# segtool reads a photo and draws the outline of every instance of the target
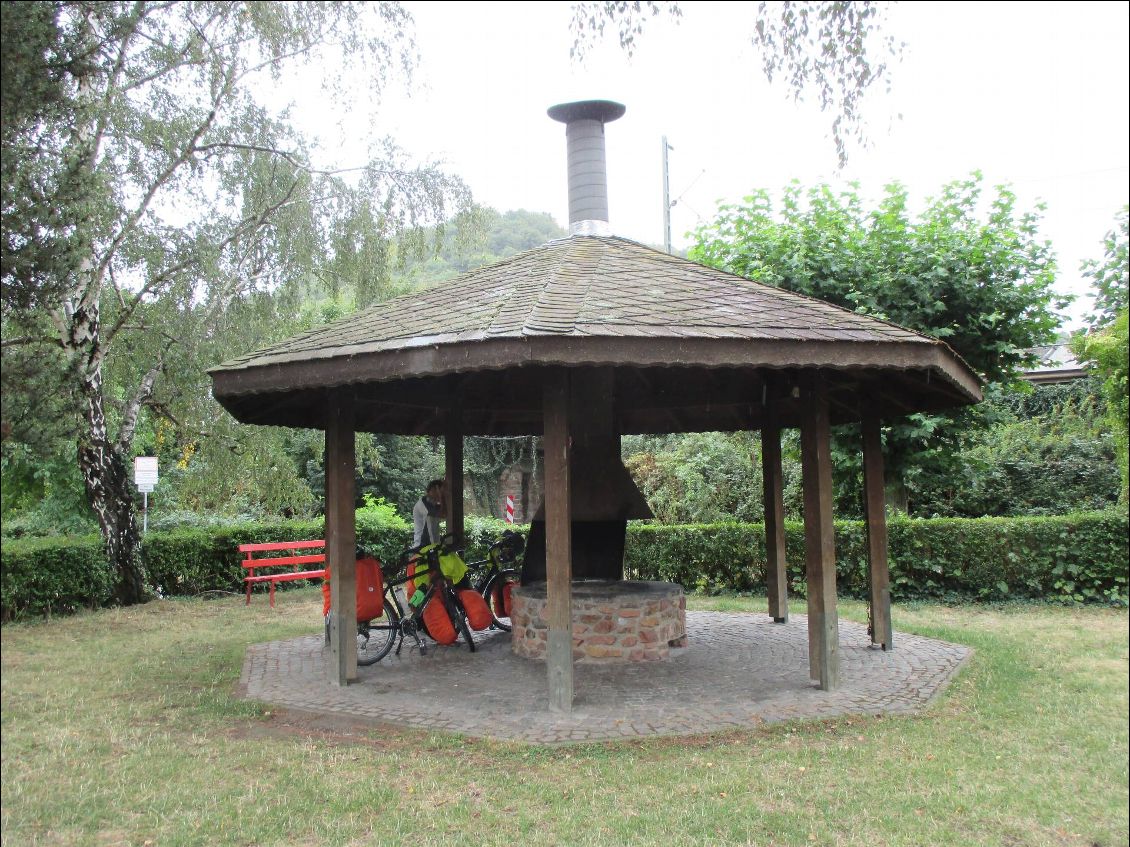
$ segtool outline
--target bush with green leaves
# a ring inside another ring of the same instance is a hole
[[[900,520],[889,523],[892,598],[901,601],[932,598],[990,601],[1014,598],[1042,599],[1057,602],[1097,602],[1126,605],[1129,521],[1124,512],[1108,511],[1048,517]],[[624,565],[628,578],[673,581],[699,593],[765,591],[764,529],[760,524],[712,524],[666,525],[630,524]],[[72,539],[24,539],[5,541],[2,548],[2,614],[4,621],[23,616],[63,613],[109,604],[112,597],[112,576],[97,535]],[[295,521],[272,523],[254,523],[150,533],[145,540],[144,553],[151,583],[161,594],[188,596],[214,591],[241,591],[243,572],[237,547],[242,543],[303,540],[323,537],[322,521]],[[410,543],[409,527],[386,503],[372,502],[358,512],[357,541],[388,564]],[[846,596],[865,598],[868,592],[866,526],[860,521],[836,522],[838,590]],[[805,595],[803,523],[786,522],[786,551],[789,587],[795,595]],[[479,559],[509,525],[490,518],[467,518],[467,560]]]
[[[755,432],[726,433],[707,432],[689,434],[654,436],[628,436],[623,439],[622,448],[625,464],[651,507],[656,519],[664,523],[713,522],[728,520],[756,521],[763,520],[760,441]],[[787,481],[799,480],[799,463],[788,456]],[[790,501],[788,506],[799,506],[799,501]],[[785,488],[792,493],[795,486]]]
[[[239,544],[310,540],[324,538],[324,519],[298,521],[248,522],[181,528],[145,535],[142,551],[149,587],[161,596],[193,596],[216,591],[241,592],[244,573],[238,548]],[[0,613],[5,621],[21,616],[72,612],[79,609],[107,605],[111,600],[112,579],[102,545],[97,535],[75,539],[33,539],[5,540],[2,547]],[[365,506],[357,510],[357,543],[385,562],[395,562],[411,540],[410,527],[388,503],[368,497]]]
[[[1099,377],[1093,377],[1062,384],[990,389],[975,411],[983,423],[964,432],[958,444],[935,461],[923,459],[904,478],[910,513],[914,518],[1049,515],[1109,508],[1118,501],[1117,433]],[[660,523],[760,522],[762,518],[761,442],[756,433],[706,433],[623,437],[623,460]],[[857,426],[836,426],[832,453],[835,515],[846,520],[863,518],[861,438]],[[784,505],[786,518],[801,519],[803,503],[798,431],[786,430],[782,435]]]
[[[1107,419],[1115,445],[1118,468],[1121,479],[1120,501],[1124,506],[1130,498],[1130,310],[1124,308],[1111,322],[1098,331],[1076,338],[1073,347],[1081,359],[1091,363],[1103,379],[1103,390],[1107,405]]]
[[[0,547],[0,616],[5,621],[25,615],[69,614],[84,608],[95,608],[110,604],[113,594],[114,574],[105,557],[103,542],[97,534],[64,538],[26,538],[14,540],[5,539]]]
[[[1044,515],[1110,508],[1117,503],[1120,485],[1116,454],[1116,440],[1104,415],[1106,407],[1096,380],[1081,380],[1062,386],[1040,386],[1025,394],[1009,392],[985,402],[984,414],[995,419],[992,428],[970,432],[962,448],[954,452],[944,468],[923,470],[913,481],[912,513],[921,517],[954,516],[958,517]]]
[[[1125,513],[1097,512],[1046,517],[951,519],[900,519],[889,523],[889,553],[892,598],[903,601],[929,598],[990,600],[1030,598],[1062,602],[1102,602],[1127,604],[1128,522]],[[765,591],[766,560],[763,525],[730,523],[667,526],[648,524],[630,525],[626,555],[626,573],[632,578],[678,582],[689,590],[709,593]],[[861,521],[835,522],[838,590],[846,596],[865,598],[868,593],[866,524]],[[803,523],[786,521],[786,554],[791,591],[802,596],[806,591]]]

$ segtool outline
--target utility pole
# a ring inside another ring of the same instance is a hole
[[[665,134],[662,138],[662,173],[663,195],[663,219],[664,245],[666,253],[672,254],[671,226],[671,208],[669,184],[668,151],[674,149],[668,143]]]

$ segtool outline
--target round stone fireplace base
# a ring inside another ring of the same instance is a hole
[[[585,580],[572,583],[573,656],[575,661],[601,663],[654,661],[669,658],[671,649],[686,647],[686,621],[685,598],[682,587],[673,583],[649,581]],[[512,649],[515,654],[532,659],[544,659],[546,655],[548,624],[546,583],[540,582],[516,588],[512,596],[511,622],[513,626]]]

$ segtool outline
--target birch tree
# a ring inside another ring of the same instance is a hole
[[[146,598],[146,584],[129,475],[131,449],[142,409],[158,405],[167,413],[180,386],[170,375],[200,373],[200,359],[242,349],[246,330],[233,318],[255,314],[267,294],[277,310],[280,292],[319,284],[344,254],[369,284],[386,277],[395,239],[432,229],[469,201],[465,187],[433,165],[415,165],[390,141],[375,143],[372,160],[349,173],[320,171],[303,136],[258,94],[296,65],[335,63],[369,74],[372,97],[395,75],[410,72],[415,59],[410,16],[396,3],[272,2],[57,2],[4,4],[3,341],[5,375],[25,371],[22,387],[5,380],[5,428],[48,426],[39,413],[10,415],[28,395],[44,391],[52,379],[77,416],[77,461],[117,579],[116,600],[126,605]]]

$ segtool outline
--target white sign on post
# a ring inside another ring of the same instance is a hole
[[[142,486],[146,485],[150,486],[148,490],[152,491],[158,480],[158,461],[157,457],[135,457],[135,484],[142,490]]]
[[[139,492],[144,494],[143,517],[143,534],[147,534],[148,493],[153,492],[158,480],[158,457],[135,457],[135,482]]]

